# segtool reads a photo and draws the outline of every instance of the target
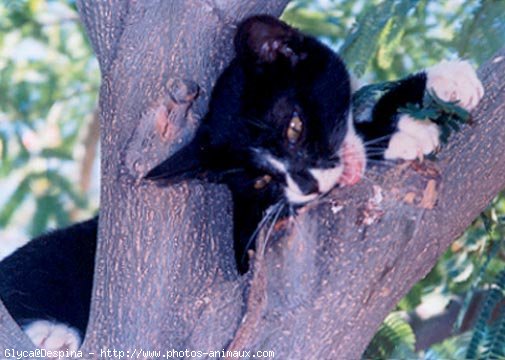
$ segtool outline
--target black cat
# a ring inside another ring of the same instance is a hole
[[[433,90],[444,100],[460,100],[460,104],[467,109],[472,109],[483,95],[482,86],[468,62],[445,62],[400,81],[380,98],[371,111],[370,116],[354,124],[352,119],[350,77],[341,59],[335,53],[315,39],[270,16],[255,16],[240,23],[235,39],[235,57],[219,78],[212,93],[208,112],[191,142],[147,174],[146,178],[167,184],[194,178],[227,184],[233,196],[234,209],[235,249],[239,269],[245,272],[244,254],[248,248],[254,247],[254,234],[266,212],[273,206],[294,208],[317,199],[335,187],[355,184],[365,172],[367,158],[364,144],[373,143],[373,156],[388,159],[415,159],[431,152],[439,145],[439,128],[430,121],[417,121],[407,116],[398,114],[398,109],[409,103],[421,104],[427,88]],[[13,317],[21,325],[36,344],[48,347],[76,349],[86,328],[90,300],[97,227],[97,218],[35,239],[0,263],[0,296]],[[57,325],[53,322],[62,323],[70,326]]]
[[[238,263],[242,271],[246,268],[242,258],[254,232],[267,209],[278,202],[299,206],[327,192],[342,181],[347,156],[359,165],[352,168],[355,178],[359,178],[365,167],[365,151],[360,139],[355,135],[351,120],[351,89],[349,75],[343,62],[335,53],[312,37],[304,35],[277,19],[267,16],[258,16],[245,20],[239,27],[235,39],[236,56],[219,78],[214,88],[208,112],[190,143],[147,174],[146,178],[165,183],[171,183],[190,178],[196,178],[227,184],[233,196],[234,210],[235,247]]]

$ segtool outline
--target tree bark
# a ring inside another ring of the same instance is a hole
[[[102,162],[102,183],[99,239],[90,322],[82,351],[98,355],[101,349],[194,350],[274,350],[276,359],[358,359],[382,320],[411,286],[426,274],[452,240],[460,234],[499,191],[505,187],[505,128],[502,117],[505,106],[505,48],[490,60],[479,72],[487,94],[474,114],[474,123],[452,138],[449,146],[442,151],[437,162],[405,162],[391,168],[372,168],[366,180],[355,186],[334,190],[324,201],[306,207],[294,221],[283,221],[261,235],[251,271],[242,277],[235,270],[231,229],[231,198],[225,187],[194,181],[162,189],[141,179],[146,172],[187,142],[204,113],[214,81],[232,56],[231,40],[238,20],[257,12],[279,15],[288,0],[256,1],[239,0],[143,1],[123,0],[98,2],[81,0],[77,5],[101,66],[100,115]],[[30,348],[26,340],[1,306],[0,317],[0,347]]]

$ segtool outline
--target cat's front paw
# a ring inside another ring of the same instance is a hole
[[[38,320],[31,323],[23,329],[27,335],[36,346],[43,349],[53,351],[77,351],[81,343],[81,339],[78,332],[73,328],[62,324],[44,320]]]
[[[438,97],[445,101],[458,101],[458,105],[469,111],[476,107],[478,103],[484,95],[484,89],[474,69],[468,61],[444,61],[425,70],[427,78],[426,87],[427,91],[434,91]]]
[[[397,126],[398,130],[392,135],[387,148],[384,153],[384,158],[391,160],[399,159],[406,160],[422,159],[426,155],[437,149],[440,144],[439,140],[440,130],[436,124],[428,120],[418,120],[414,119],[408,115],[404,114],[400,118]]]

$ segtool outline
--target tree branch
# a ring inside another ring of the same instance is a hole
[[[242,324],[230,349],[273,349],[279,358],[299,358],[303,353],[315,358],[359,358],[384,317],[419,279],[425,276],[448,245],[460,234],[499,191],[505,187],[505,129],[502,118],[505,108],[505,49],[501,49],[479,72],[486,90],[486,96],[474,113],[474,124],[452,138],[449,146],[443,150],[437,163],[403,163],[391,169],[374,168],[367,176],[371,179],[353,187],[334,190],[329,200],[308,209],[296,219],[295,225],[287,223],[276,231],[270,239],[261,239],[259,247],[267,249],[257,253],[246,318]]]
[[[8,349],[13,349],[21,351],[27,351],[34,350],[35,346],[31,342],[26,335],[24,335],[20,328],[12,318],[9,314],[7,310],[4,306],[0,300],[0,356],[5,356],[4,352]]]
[[[109,68],[115,57],[121,35],[126,25],[125,21],[128,15],[129,1],[117,0],[98,1],[88,0],[77,0],[77,6],[81,20],[87,30],[92,46],[99,62],[102,74],[107,74]]]
[[[117,43],[115,54],[104,74],[100,95],[102,160],[102,190],[98,248],[90,323],[83,348],[87,351],[105,347],[141,346],[164,349],[222,349],[230,342],[242,316],[245,280],[239,277],[235,269],[231,231],[231,202],[225,187],[194,183],[159,189],[140,180],[147,171],[188,140],[204,112],[213,83],[232,55],[230,46],[235,24],[244,17],[258,11],[280,14],[287,1],[252,2],[243,0],[233,2],[233,7],[223,1],[158,1],[128,2],[128,9],[120,39],[116,36],[100,38],[103,18],[85,22],[95,49],[102,49],[102,44]],[[108,16],[107,12],[93,11],[93,17]]]
[[[426,274],[447,246],[505,185],[505,128],[500,121],[504,110],[505,49],[480,70],[488,94],[475,113],[475,125],[467,128],[454,138],[436,163],[403,163],[391,169],[373,169],[367,176],[371,179],[352,187],[335,190],[327,200],[305,208],[294,221],[285,221],[276,225],[270,237],[260,237],[253,272],[241,278],[235,270],[231,232],[231,198],[224,187],[194,181],[161,190],[140,180],[147,171],[186,142],[204,114],[212,85],[231,56],[231,38],[236,22],[254,12],[280,13],[287,1],[140,1],[102,2],[95,11],[90,2],[80,0],[79,8],[94,48],[100,59],[103,79],[100,94],[102,161],[102,190],[98,248],[90,323],[83,350],[132,347],[205,350],[221,349],[274,350],[277,358],[358,358],[386,314],[417,280]],[[0,345],[26,343],[0,307],[0,323],[12,331],[0,332]]]
[[[90,119],[83,142],[84,150],[84,154],[80,165],[79,176],[79,187],[82,193],[87,193],[89,189],[91,181],[93,166],[97,154],[98,148],[97,150],[100,135],[99,132],[99,118],[98,109],[94,109],[92,114],[90,115]]]

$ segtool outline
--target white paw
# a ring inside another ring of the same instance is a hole
[[[392,160],[397,159],[409,160],[422,159],[424,155],[431,154],[439,145],[439,139],[440,131],[435,123],[428,120],[416,120],[405,114],[400,117],[398,124],[398,131],[394,133],[389,142],[388,147],[384,153],[384,158]]]
[[[43,349],[54,351],[77,351],[81,343],[81,339],[78,331],[73,328],[60,323],[56,323],[44,320],[39,320],[28,324],[30,325],[24,327],[24,330],[27,335],[36,346]]]
[[[469,111],[476,107],[476,106],[484,94],[484,89],[475,71],[468,61],[442,61],[441,63],[426,69],[427,81],[426,86],[427,90],[433,90],[443,101],[459,101],[458,105]]]

